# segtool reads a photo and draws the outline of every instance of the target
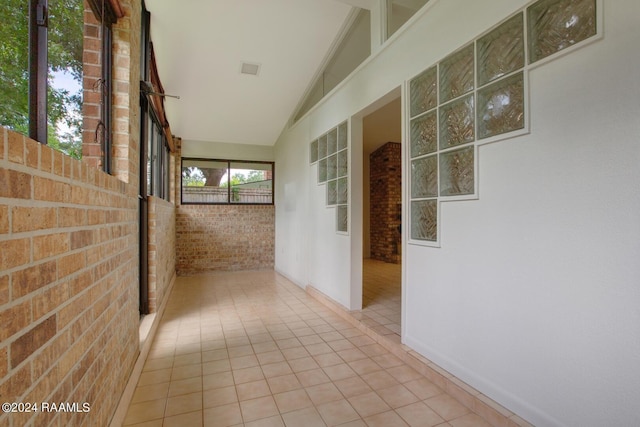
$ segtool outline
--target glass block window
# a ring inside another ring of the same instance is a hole
[[[599,0],[539,0],[488,31],[477,39],[428,68],[409,81],[408,88],[409,175],[410,223],[408,228],[411,243],[438,244],[439,203],[448,200],[463,200],[477,197],[476,149],[478,145],[522,134],[527,132],[527,72],[534,63],[591,38],[598,33]]]
[[[348,123],[345,121],[310,143],[310,164],[317,164],[317,174],[318,184],[326,184],[326,206],[336,208],[336,232],[348,233],[348,187],[349,167],[348,138]]]
[[[518,14],[499,26],[477,41],[477,66],[478,84],[483,85],[512,72],[524,67],[524,45],[523,14]]]
[[[440,102],[445,102],[470,92],[474,87],[474,52],[473,43],[444,59],[439,66],[440,70]]]
[[[531,63],[535,62],[578,43],[596,34],[597,30],[596,13],[596,0],[540,0],[527,9],[529,40],[529,59]]]
[[[498,81],[483,88],[478,91],[478,137],[483,138],[506,133],[515,130],[524,128],[524,76],[522,71],[514,75],[505,79]]]

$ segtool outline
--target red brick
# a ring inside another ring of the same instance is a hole
[[[31,199],[31,183],[32,179],[30,175],[17,171],[5,169],[0,169],[0,197],[24,199]]]
[[[56,202],[68,202],[70,195],[70,185],[66,183],[36,176],[34,179],[34,200],[40,200]]]
[[[0,252],[0,271],[6,270],[26,264],[30,262],[30,255],[31,243],[29,238],[25,238],[23,239],[17,239],[5,241],[2,242],[2,249]]]
[[[8,131],[8,160],[15,163],[24,164],[24,141],[25,137],[21,134],[13,131]]]
[[[33,140],[26,138],[25,141],[25,155],[26,165],[34,169],[38,169],[39,165],[38,166],[39,156],[39,149],[41,144]]]
[[[59,223],[60,227],[77,227],[86,225],[86,210],[81,208],[74,208],[62,207],[58,209]]]
[[[105,211],[101,210],[89,209],[88,212],[88,225],[92,225],[103,224],[105,223],[105,215],[106,217]]]
[[[44,292],[34,296],[32,301],[33,311],[33,318],[37,320],[42,317],[53,311],[69,299],[69,293],[68,291],[69,287],[68,283],[63,282],[48,289]]]
[[[7,347],[4,347],[0,349],[0,378],[3,378],[8,372],[8,362]]]
[[[40,146],[40,169],[43,171],[50,172],[52,171],[53,153],[53,149],[47,146]]]
[[[53,173],[59,176],[63,176],[64,170],[63,161],[64,157],[62,153],[54,150],[52,154],[53,154]]]
[[[0,159],[4,159],[4,153],[5,141],[7,133],[7,130],[4,128],[0,127]]]
[[[69,237],[68,233],[58,233],[41,236],[37,236],[33,238],[33,258],[35,262],[43,259],[61,254],[65,252],[69,251]]]
[[[81,231],[72,232],[70,236],[71,250],[75,250],[78,249],[83,248],[92,244],[93,242],[93,230],[79,230]]]
[[[38,230],[54,228],[57,226],[56,208],[21,207],[12,207],[12,230],[14,233]]]
[[[83,253],[80,254],[71,254],[63,257],[58,260],[58,274],[60,279],[76,272],[85,267],[85,257]]]
[[[31,368],[30,364],[27,364],[19,370],[11,374],[10,378],[4,381],[2,386],[0,389],[0,394],[4,401],[13,402],[19,402],[26,391],[32,385]],[[12,425],[26,425],[24,424],[14,424]],[[16,421],[15,417],[13,421]]]
[[[6,205],[0,205],[0,234],[7,234],[9,231],[9,207]]]
[[[9,277],[10,276],[6,275],[4,276],[0,276],[0,306],[4,305],[8,303],[10,299],[9,286]],[[0,374],[0,378],[2,377]]]
[[[0,325],[3,325],[0,329],[0,341],[3,341],[29,325],[31,321],[31,301],[29,300],[17,305],[16,305],[0,310]]]
[[[12,298],[18,298],[29,294],[56,281],[56,261],[52,260],[19,271],[12,274]]]
[[[56,316],[54,314],[42,322],[14,341],[11,345],[11,367],[15,368],[28,357],[45,344],[56,334],[57,330]]]

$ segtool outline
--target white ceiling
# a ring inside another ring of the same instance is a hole
[[[172,132],[185,140],[267,145],[273,145],[293,113],[340,31],[352,8],[346,0],[189,0],[182,1],[158,0],[146,0],[146,5],[151,14],[151,36],[154,46],[159,74],[166,93],[180,96],[179,100],[166,98],[165,105]],[[260,64],[259,76],[239,74],[242,61]]]

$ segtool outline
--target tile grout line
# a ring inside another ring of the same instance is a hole
[[[308,284],[305,289],[308,294],[315,299],[371,338],[411,367],[415,369],[425,377],[436,384],[466,407],[489,423],[497,426],[532,427],[532,425],[488,397],[484,395],[434,363],[419,354],[414,350],[400,343],[396,343],[385,336],[379,334],[369,326],[357,319],[344,307],[312,286]]]

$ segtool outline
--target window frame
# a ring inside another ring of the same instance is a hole
[[[112,97],[113,93],[113,32],[112,27],[123,14],[118,5],[118,10],[111,1],[87,0],[87,2],[96,19],[100,22],[101,54],[101,102],[100,121],[96,130],[96,140],[100,135],[101,157],[102,169],[105,173],[113,174],[113,137],[112,133],[113,113]]]
[[[275,162],[271,161],[266,161],[227,159],[201,158],[183,157],[181,158],[180,177],[180,205],[220,205],[224,206],[228,205],[243,206],[273,206],[275,203]],[[184,191],[182,175],[185,161],[198,161],[226,163],[227,176],[230,178],[232,169],[232,164],[236,163],[249,164],[254,164],[271,165],[271,198],[270,202],[255,202],[251,203],[235,202],[231,199],[232,189],[231,184],[227,186],[227,202],[200,202],[184,201]]]

